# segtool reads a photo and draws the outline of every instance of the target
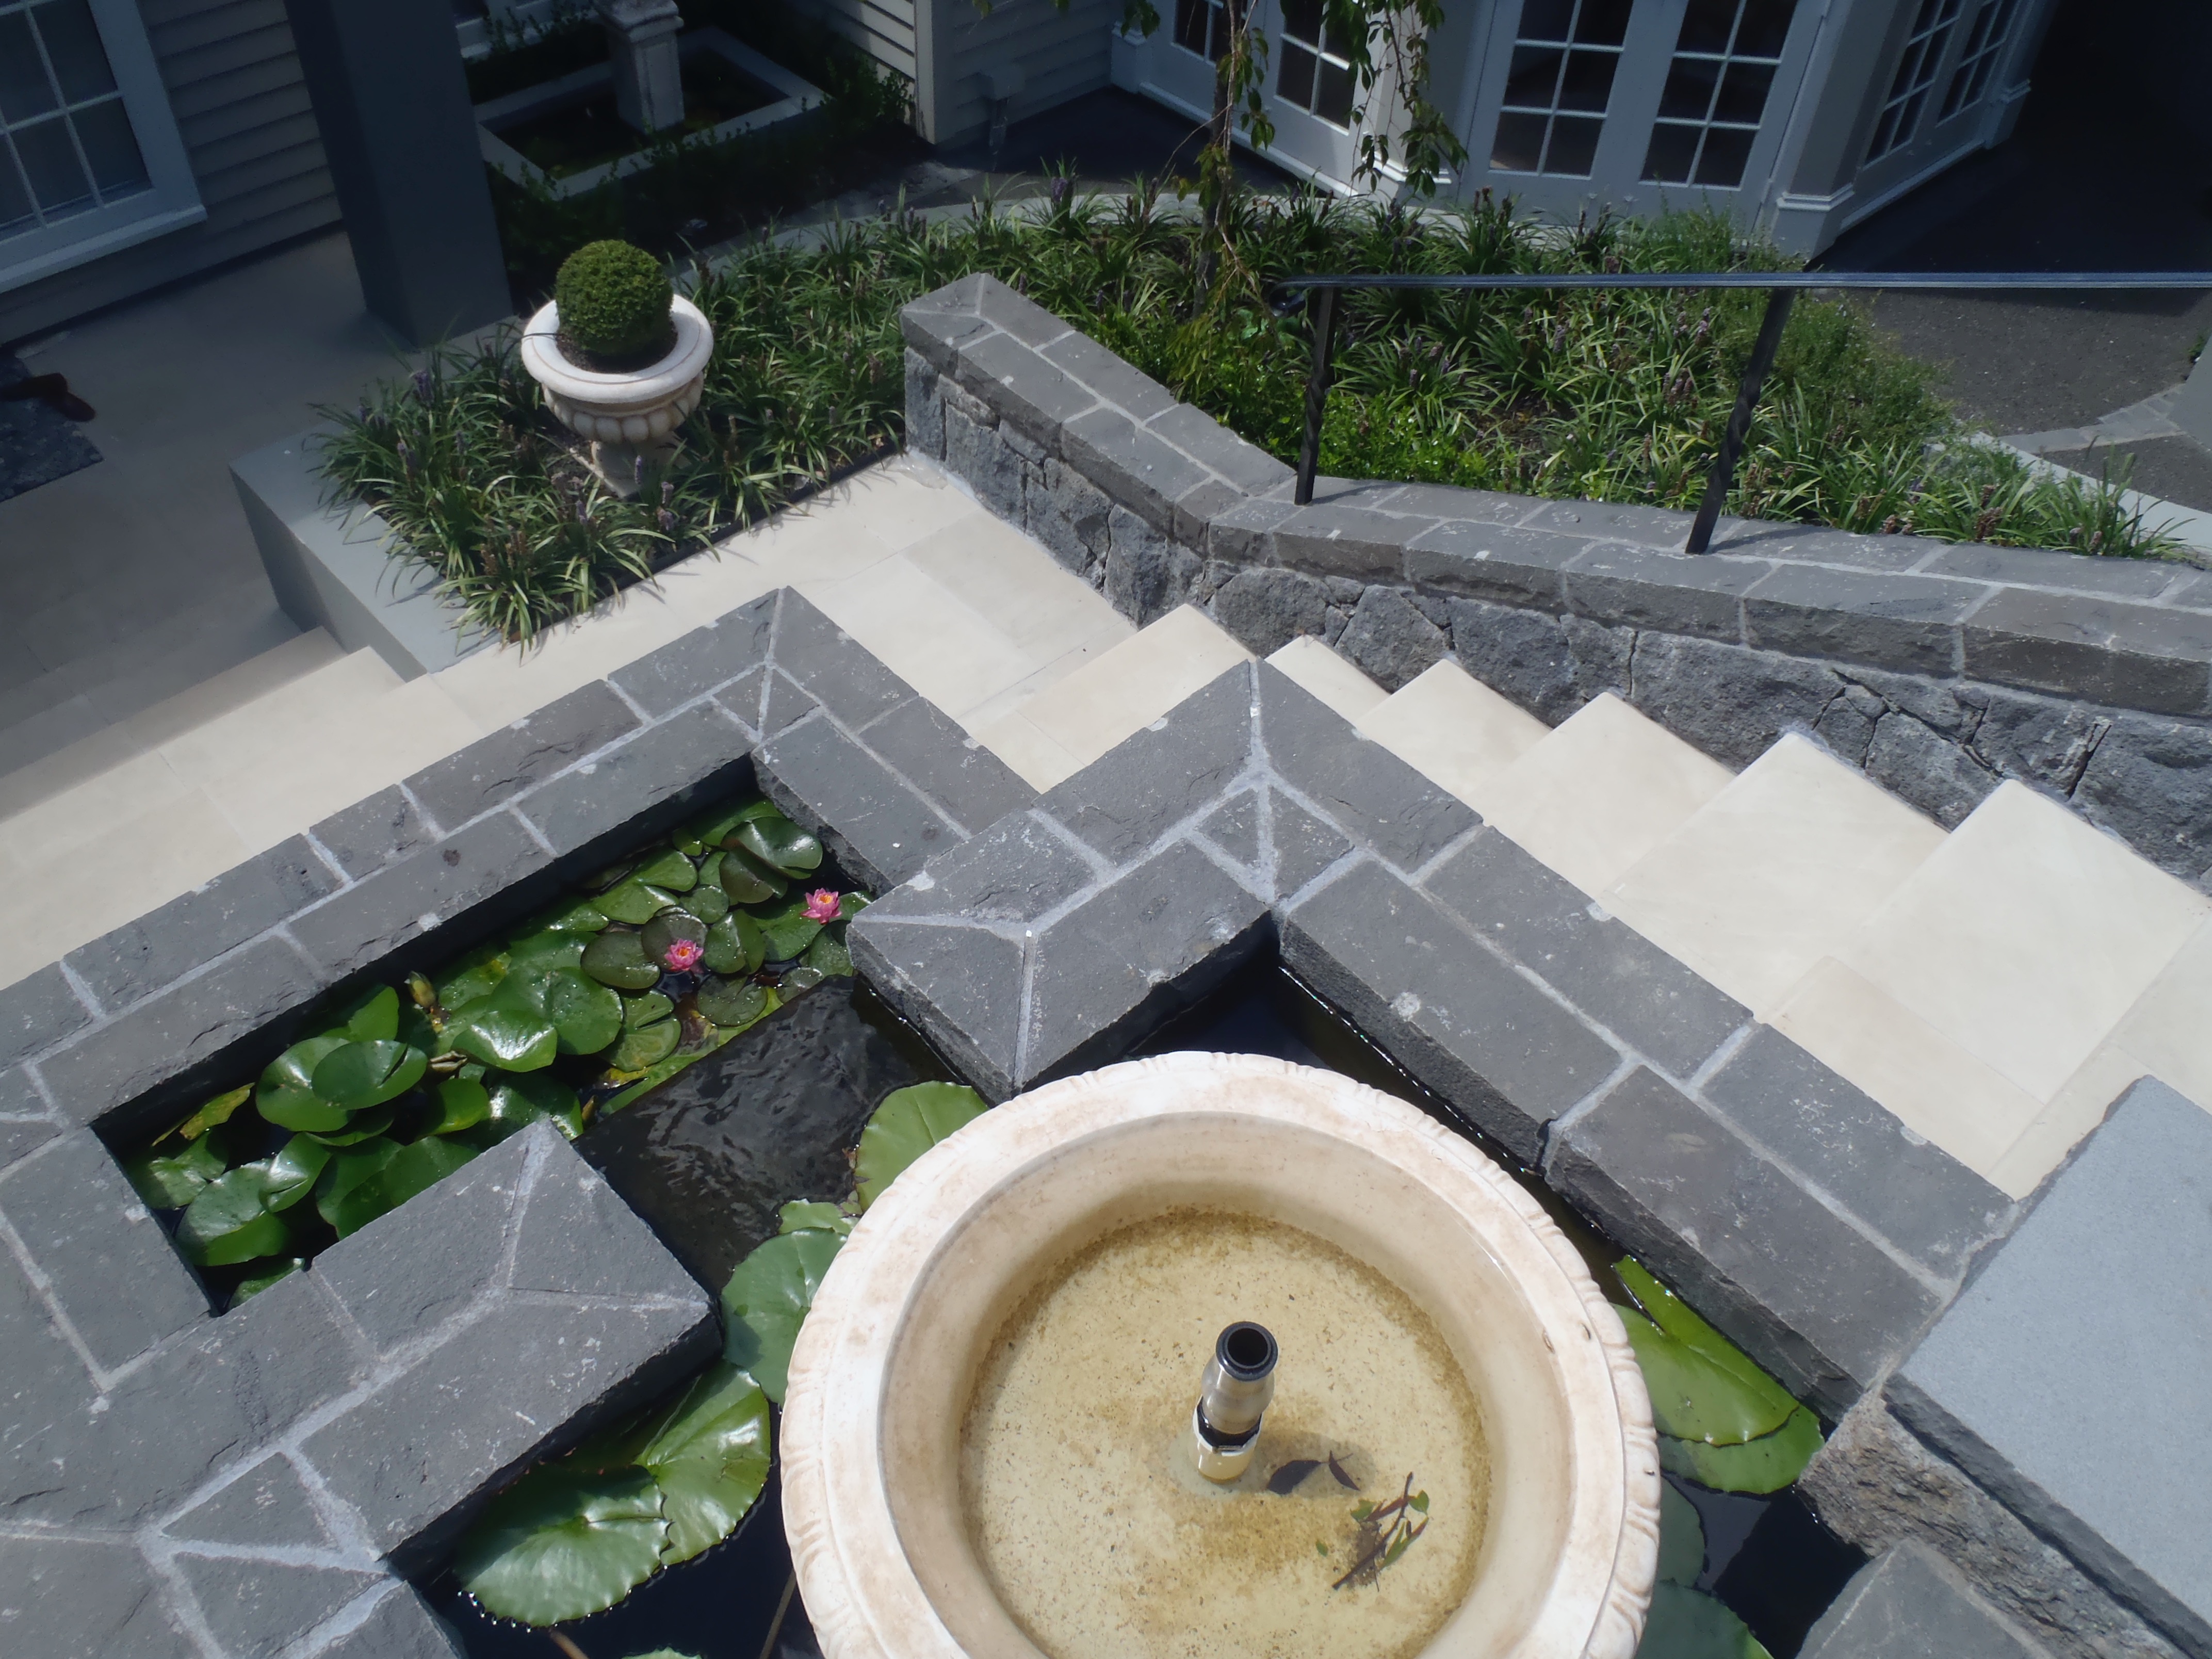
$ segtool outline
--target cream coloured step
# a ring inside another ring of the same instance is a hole
[[[2201,1028],[2202,988],[2212,981],[2203,936],[2212,902],[2053,802],[2010,781],[1992,793],[1847,939],[1818,963],[1776,1008],[1771,1022],[1922,1134],[2017,1197],[2031,1190],[2095,1121],[2131,1066],[2180,1071],[2202,1090],[2212,1068]]]
[[[1335,713],[1355,723],[1390,697],[1386,690],[1316,636],[1300,635],[1268,656],[1268,662]]]
[[[973,735],[1034,787],[1048,790],[1162,716],[1233,665],[1251,658],[1243,646],[1194,606],[1180,607],[1035,694],[1013,711],[973,729]]]
[[[1449,661],[1440,661],[1354,720],[1357,728],[1461,799],[1472,802],[1488,781],[1519,760],[1552,735],[1552,729]]]
[[[1804,736],[1786,734],[1599,895],[1603,907],[1761,1017],[1769,1012],[1822,957],[1833,954],[1944,841],[1943,830]]]
[[[1595,698],[1515,760],[1480,781],[1464,799],[1498,830],[1593,898],[1602,892],[1729,783],[1730,770],[1659,726],[1611,692]]]

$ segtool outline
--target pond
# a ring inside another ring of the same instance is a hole
[[[570,176],[639,151],[660,138],[706,132],[725,122],[773,104],[782,96],[712,51],[686,52],[681,62],[685,118],[679,130],[648,137],[622,120],[611,88],[581,100],[497,126],[500,139],[555,179]]]

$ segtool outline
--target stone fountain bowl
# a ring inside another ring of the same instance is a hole
[[[1060,1262],[1107,1233],[1183,1206],[1236,1211],[1291,1224],[1329,1242],[1392,1281],[1431,1320],[1462,1370],[1484,1417],[1492,1460],[1488,1524],[1469,1592],[1422,1652],[1428,1659],[1633,1659],[1656,1571],[1660,1477],[1649,1396],[1623,1327],[1576,1252],[1534,1200],[1475,1147],[1408,1105],[1339,1075],[1261,1057],[1184,1053],[1123,1064],[1039,1088],[976,1119],[913,1164],[865,1214],[821,1285],[793,1355],[783,1424],[785,1516],[798,1583],[827,1659],[1039,1659],[1039,1650],[999,1602],[967,1528],[960,1490],[961,1428],[987,1347],[1014,1308]]]

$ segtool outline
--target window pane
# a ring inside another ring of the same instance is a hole
[[[34,226],[30,200],[20,177],[10,146],[4,137],[0,137],[0,236]]]
[[[1573,0],[1526,0],[1518,29],[1518,38],[1523,40],[1554,41],[1564,42],[1569,39],[1574,9]]]
[[[1177,44],[1203,56],[1206,47],[1206,37],[1211,9],[1208,0],[1178,0],[1175,37]]]
[[[1779,58],[1794,15],[1795,0],[1747,0],[1737,32],[1735,51],[1741,56]]]
[[[1734,63],[1729,67],[1714,112],[1715,120],[1756,125],[1761,119],[1774,70],[1771,64]]]
[[[150,181],[121,99],[110,99],[73,112],[70,117],[94,182],[104,198],[110,199],[146,187]]]
[[[115,91],[115,82],[88,0],[53,0],[34,8],[33,13],[65,101],[75,104]]]
[[[1655,127],[1643,174],[1644,179],[1678,184],[1688,182],[1700,132],[1699,127],[1661,124]]]
[[[1553,174],[1587,176],[1591,172],[1596,145],[1603,125],[1601,120],[1563,116],[1555,120],[1544,170]]]
[[[1311,106],[1315,64],[1315,54],[1303,46],[1286,40],[1282,48],[1278,90],[1281,97],[1303,107]]]
[[[1566,54],[1558,48],[1540,46],[1519,46],[1514,52],[1504,100],[1508,106],[1548,109],[1553,106],[1559,73]]]
[[[1738,0],[1690,0],[1677,48],[1680,52],[1723,53],[1728,51],[1738,8]]]
[[[1659,107],[1660,117],[1703,122],[1709,115],[1713,93],[1720,76],[1721,64],[1710,59],[1677,58],[1670,70]]]
[[[57,108],[58,101],[44,70],[26,13],[0,16],[0,118],[13,124]]]
[[[92,195],[62,118],[54,118],[27,128],[18,128],[11,133],[39,205],[50,216],[93,205]]]
[[[1899,108],[1893,106],[1885,111],[1878,122],[1873,139],[1869,146],[1869,159],[1881,156],[1887,152],[1893,145],[1898,122]]]
[[[1570,54],[1561,86],[1559,108],[1601,112],[1606,110],[1619,54],[1613,52],[1578,51]]]
[[[1492,167],[1496,169],[1531,173],[1539,171],[1547,125],[1547,117],[1509,112],[1500,115],[1492,156]]]
[[[1702,185],[1732,188],[1740,185],[1754,134],[1748,131],[1714,128],[1708,131],[1694,181]]]
[[[1350,125],[1352,100],[1352,79],[1350,69],[1322,61],[1319,71],[1317,93],[1314,106],[1314,113],[1340,126]]]
[[[1321,0],[1285,0],[1282,8],[1284,33],[1286,37],[1317,45],[1321,35],[1322,8]]]
[[[1624,40],[1634,0],[1583,0],[1575,29],[1575,38],[1579,44],[1620,46]]]

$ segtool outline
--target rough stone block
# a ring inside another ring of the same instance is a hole
[[[228,1652],[236,1655],[276,1655],[305,1634],[335,1617],[351,1602],[389,1583],[386,1574],[334,1565],[202,1555],[182,1550],[173,1557],[176,1568],[189,1586],[209,1630]]]
[[[1891,1114],[1778,1030],[1761,1024],[1701,1089],[1709,1103],[1748,1136],[1771,1152],[1935,1279],[1961,1278],[1978,1249],[2002,1234],[2014,1218],[2014,1206],[2004,1195],[1933,1144],[1912,1134]]]
[[[965,480],[985,507],[1001,519],[1011,519],[1019,514],[1026,481],[1021,456],[1002,439],[995,416],[987,423],[948,404],[945,410],[945,465],[949,471]]]
[[[906,446],[908,451],[941,461],[945,453],[944,412],[937,372],[918,352],[908,347],[903,356],[905,396]]]
[[[1638,634],[1634,653],[1632,702],[1644,713],[1706,753],[1736,769],[1749,765],[1791,726],[1813,727],[1843,688],[1844,681],[1831,670],[1797,659],[1722,643],[1650,631]]]
[[[927,700],[918,696],[872,723],[861,734],[866,744],[952,821],[956,830],[970,836],[1008,814],[1033,805],[1038,793],[1001,761]]]
[[[1904,1544],[1862,1569],[1812,1630],[1800,1651],[1802,1659],[1921,1659],[1922,1656],[1943,1656],[1943,1659],[2044,1659],[2043,1652],[1962,1583],[1936,1556],[1915,1546]]]
[[[1941,1296],[1727,1125],[1647,1069],[1639,1068],[1585,1109],[1555,1127],[1544,1165],[1548,1182],[1804,1400],[1831,1417],[1840,1414],[1895,1359],[1940,1304]]]
[[[168,1607],[155,1574],[127,1538],[46,1538],[0,1534],[0,1631],[5,1631],[10,1659],[199,1659],[201,1652]]]
[[[1063,335],[1041,349],[1042,356],[1105,401],[1140,423],[1177,406],[1168,389],[1090,337],[1063,325]]]
[[[1382,747],[1355,732],[1344,720],[1271,665],[1256,666],[1261,714],[1261,737],[1267,760],[1279,779],[1353,838],[1403,871],[1418,870],[1480,821],[1473,811]]]
[[[94,1015],[70,986],[58,964],[49,963],[0,991],[0,1065],[9,1065],[50,1048],[91,1023]]]
[[[1850,765],[1863,766],[1879,721],[1889,710],[1881,698],[1862,685],[1848,684],[1813,727],[1813,734]]]
[[[79,1129],[49,1145],[34,1161],[17,1164],[0,1181],[0,1207],[16,1231],[57,1301],[99,1364],[112,1370],[208,1316],[208,1302],[198,1282],[103,1146],[88,1131]]]
[[[2212,1322],[2189,1311],[2212,1306],[2212,1115],[2164,1085],[2148,1079],[2130,1090],[1890,1381],[1887,1398],[1899,1418],[2186,1651],[2212,1654],[2212,1446],[2194,1433],[2145,1434],[2145,1425],[2190,1425],[2203,1414],[2205,1376],[2212,1374]]]
[[[2093,753],[2113,727],[2112,717],[2070,702],[1990,688],[1976,688],[1983,714],[1972,733],[1972,750],[1977,757],[2002,775],[2032,781],[2062,794],[2072,793]]]
[[[295,918],[287,929],[330,981],[378,960],[429,929],[460,915],[551,863],[550,855],[516,816],[502,812],[478,821],[432,845],[422,848]],[[234,961],[277,945],[274,940],[253,946]],[[306,999],[295,994],[287,1000],[295,1004]],[[113,1038],[105,1036],[101,1047],[112,1047]],[[264,1006],[260,1014],[275,1012],[275,1006]]]
[[[2205,713],[2212,690],[2212,616],[2009,588],[2000,592],[1964,623],[1964,668],[1970,677],[2151,712],[2192,714]]]
[[[1742,638],[1741,596],[1771,569],[1763,562],[1686,554],[1627,543],[1595,542],[1563,574],[1566,602],[1576,612],[1601,622],[1733,642]]]
[[[954,373],[961,386],[991,405],[1004,421],[1016,427],[1048,453],[1060,453],[1059,434],[1066,423],[1098,404],[1097,395],[1030,344],[1005,332],[983,337],[963,349]]]
[[[435,838],[403,790],[396,784],[381,790],[314,824],[307,833],[354,880],[362,878]]]
[[[254,1548],[281,1547],[339,1548],[299,1474],[282,1454],[271,1454],[210,1497],[166,1524],[163,1530],[174,1540]]]
[[[1533,1164],[1540,1154],[1545,1127],[1595,1090],[1620,1064],[1620,1055],[1575,1017],[1443,915],[1428,896],[1377,865],[1363,862],[1286,911],[1280,923],[1283,959],[1419,1079],[1517,1157]]]
[[[607,684],[593,681],[414,775],[404,786],[431,822],[448,832],[562,771],[580,758],[638,726],[638,717]]]
[[[1252,670],[1242,665],[1226,671],[1151,726],[1139,732],[1044,795],[1039,805],[1115,866],[1127,864],[1182,822],[1207,809],[1243,773],[1249,763],[1252,732]]]
[[[718,702],[696,704],[635,731],[516,803],[515,809],[562,858],[589,849],[604,836],[635,836],[638,816],[672,799],[707,800],[743,785],[750,777],[747,735]]]
[[[40,1073],[58,1108],[76,1123],[98,1125],[129,1107],[141,1097],[256,1031],[272,1017],[303,1004],[340,975],[338,968],[313,965],[281,936],[255,941],[203,973],[137,1004],[40,1063]],[[325,903],[343,904],[364,889],[356,886]]]
[[[1217,622],[1255,654],[1267,656],[1296,637],[1322,633],[1328,603],[1325,591],[1319,580],[1294,571],[1262,567],[1240,570],[1216,591],[1208,610]]]
[[[1036,478],[1025,480],[1024,523],[1030,534],[1042,543],[1063,567],[1079,574],[1106,550],[1109,518],[1112,504],[1106,495],[1072,467],[1048,457]]]
[[[1546,982],[1591,1020],[1676,1076],[1688,1077],[1749,1020],[1749,1012],[1620,921],[1598,913],[1585,896],[1495,830],[1485,830],[1433,871],[1421,885],[1480,935]]]
[[[782,590],[774,641],[775,665],[847,726],[856,730],[916,695],[906,684],[796,591]],[[760,731],[768,737],[790,720],[773,721],[764,717]]]
[[[1034,946],[1029,1012],[1014,1079],[1024,1089],[1047,1077],[1076,1072],[1119,1058],[1129,1046],[1218,984],[1263,945],[1267,931],[1268,905],[1188,842],[1176,842],[1122,874],[1038,935]]]
[[[1377,585],[1366,588],[1334,647],[1388,690],[1397,690],[1440,659],[1449,651],[1449,637],[1419,610],[1411,597],[1401,589]]]
[[[1115,410],[1100,407],[1078,417],[1061,430],[1061,455],[1115,501],[1133,512],[1162,533],[1172,532],[1175,502],[1211,476],[1174,446]]]
[[[1636,636],[1631,629],[1609,628],[1578,617],[1560,617],[1472,599],[1454,599],[1448,611],[1455,656],[1472,675],[1551,724],[1559,723],[1601,691],[1628,692],[1628,662]]]
[[[1759,648],[1942,676],[1959,671],[1959,623],[1989,591],[1980,586],[1917,575],[1856,573],[1808,565],[1784,565],[1774,568],[1744,596],[1746,641]]]
[[[2212,732],[2203,726],[2121,713],[2087,761],[2072,798],[2074,805],[2093,821],[2116,831],[2144,855],[2173,873],[2202,883],[2212,873]]]
[[[961,839],[962,830],[826,716],[817,715],[794,726],[763,744],[755,754],[755,767],[763,787],[788,815],[823,837],[845,873],[872,892],[885,892],[920,870],[927,859]]]
[[[1152,527],[1140,516],[1118,506],[1110,509],[1104,594],[1117,611],[1143,628],[1185,602],[1201,573],[1201,562],[1196,554]]]
[[[1891,711],[1878,718],[1862,762],[1868,776],[1949,829],[1956,826],[2002,781],[1966,748],[1943,736],[1909,714]]]
[[[1553,532],[1529,530],[1505,523],[1450,520],[1427,529],[1407,545],[1404,567],[1406,577],[1426,589],[1510,605],[1538,605],[1559,611],[1566,605],[1564,571],[1589,550],[1592,544],[1582,538]]]
[[[609,676],[614,686],[654,720],[734,680],[766,660],[775,613],[773,595],[733,611],[712,624],[692,630]]]

